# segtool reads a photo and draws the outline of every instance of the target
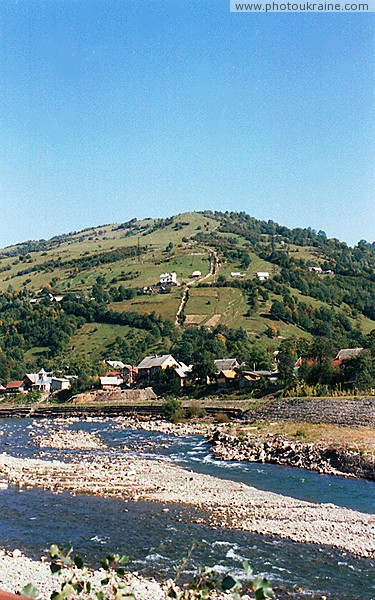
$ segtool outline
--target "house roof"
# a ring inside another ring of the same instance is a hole
[[[237,373],[233,370],[223,370],[219,373],[226,379],[235,379],[237,375]]]
[[[239,364],[236,358],[228,358],[226,359],[218,359],[214,360],[214,364],[216,369],[217,374],[218,373],[222,371],[231,370]]]
[[[100,381],[101,385],[114,385],[118,386],[122,384],[123,383],[123,379],[116,377],[100,377]]]
[[[31,382],[35,384],[38,378],[38,374],[32,373],[28,374],[25,374],[25,378],[26,376]]]
[[[14,380],[7,383],[6,389],[8,389],[19,388],[23,386],[23,380]]]
[[[181,378],[185,378],[187,377],[189,372],[188,372],[181,368],[174,368],[175,373]]]
[[[256,375],[244,375],[243,378],[244,379],[251,382],[256,381],[260,379],[260,376]]]
[[[340,360],[344,360],[352,358],[358,356],[363,350],[363,348],[348,348],[346,349],[341,349],[338,353],[336,357],[336,359]]]
[[[146,368],[161,367],[167,360],[172,359],[173,362],[174,360],[175,365],[179,367],[179,362],[174,359],[172,355],[154,355],[152,356],[148,356],[143,359],[139,364],[137,368],[139,369]]]
[[[123,369],[126,365],[121,361],[117,361],[107,360],[106,363],[113,368],[118,369],[118,368]]]

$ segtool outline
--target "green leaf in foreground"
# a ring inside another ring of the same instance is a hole
[[[21,592],[21,596],[25,596],[27,598],[35,599],[39,597],[39,592],[37,588],[31,583],[28,583],[28,584],[24,586]]]

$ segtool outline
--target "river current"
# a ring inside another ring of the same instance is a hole
[[[93,565],[108,552],[126,553],[130,559],[129,568],[158,579],[172,577],[194,543],[193,555],[182,572],[182,581],[188,579],[197,566],[207,566],[240,575],[243,560],[247,559],[256,572],[265,575],[279,591],[277,597],[320,598],[324,596],[331,600],[375,600],[374,562],[324,546],[297,543],[261,535],[224,529],[215,529],[192,522],[198,511],[177,505],[127,501],[89,496],[73,496],[67,493],[58,494],[38,489],[20,490],[12,486],[0,490],[0,546],[10,549],[21,548],[27,556],[38,558],[45,553],[51,543],[70,544]],[[192,435],[178,437],[157,432],[125,429],[115,420],[76,421],[69,424],[69,429],[81,429],[98,435],[106,446],[104,450],[86,451],[65,451],[36,446],[30,433],[46,436],[62,426],[57,420],[0,420],[0,451],[18,457],[70,460],[75,456],[90,461],[94,453],[131,454],[151,459],[162,456],[191,470],[245,483],[254,487],[313,502],[331,503],[371,514],[375,506],[375,485],[365,480],[324,475],[314,472],[276,465],[214,460],[209,452],[209,446],[202,436]]]

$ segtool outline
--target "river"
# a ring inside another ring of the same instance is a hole
[[[243,559],[247,559],[257,573],[262,573],[280,590],[279,597],[318,598],[325,596],[331,600],[374,600],[375,588],[372,576],[375,563],[328,547],[310,544],[300,544],[251,533],[211,528],[192,522],[197,511],[178,505],[166,505],[87,496],[73,496],[66,493],[58,494],[36,489],[25,490],[9,487],[0,491],[0,545],[8,549],[20,548],[29,556],[39,558],[51,543],[65,544],[70,543],[92,563],[107,552],[122,552],[130,556],[129,568],[159,578],[172,577],[194,542],[192,557],[181,577],[187,579],[198,565],[209,566],[239,574]],[[324,475],[315,472],[274,465],[217,461],[210,456],[208,444],[201,435],[179,437],[156,432],[125,429],[115,420],[105,419],[92,421],[78,421],[68,424],[70,429],[81,429],[99,435],[107,447],[94,453],[133,454],[151,459],[163,456],[191,470],[242,482],[254,487],[313,502],[326,502],[368,513],[374,512],[375,497],[374,484],[365,480]],[[91,460],[93,451],[69,451],[41,448],[33,443],[33,432],[45,435],[62,426],[60,422],[48,420],[1,420],[0,425],[0,451],[13,456],[67,460],[79,457]]]

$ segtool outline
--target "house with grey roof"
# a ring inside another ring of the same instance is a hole
[[[223,371],[228,371],[233,370],[238,367],[240,366],[240,364],[237,360],[236,358],[228,358],[224,359],[218,359],[214,360],[215,370],[216,374],[218,374]]]

